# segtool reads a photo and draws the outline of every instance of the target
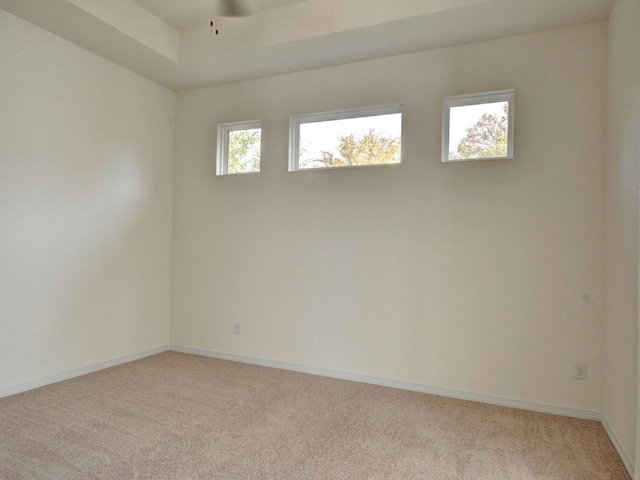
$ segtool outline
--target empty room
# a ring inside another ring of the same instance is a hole
[[[640,0],[0,0],[0,479],[484,479],[565,480],[632,479],[640,455],[638,313],[640,110]]]

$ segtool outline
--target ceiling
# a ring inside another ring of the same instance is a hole
[[[0,8],[39,26],[173,90],[181,90],[228,82],[327,66],[452,45],[484,40],[607,19],[614,0],[248,0],[254,15],[238,18],[214,17],[219,36],[209,25],[216,0],[0,0]]]

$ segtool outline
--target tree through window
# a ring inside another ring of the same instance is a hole
[[[368,107],[348,110],[293,116],[290,122],[290,171],[315,169],[368,166],[401,163],[402,105],[391,105],[390,106]]]
[[[513,91],[506,91],[444,98],[442,162],[485,159],[513,158]]]
[[[218,142],[216,171],[217,175],[223,175],[260,172],[261,148],[261,125],[260,121],[249,121],[218,125]]]

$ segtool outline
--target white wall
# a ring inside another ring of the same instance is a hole
[[[180,93],[178,98],[171,341],[176,344],[595,411],[601,408],[604,421],[628,466],[633,466],[636,447],[638,332],[638,171],[640,116],[640,4],[634,0],[617,0],[609,22],[608,93],[606,97],[606,24],[593,24]],[[169,343],[172,176],[175,94],[0,10],[0,389]],[[287,174],[288,115],[390,102],[406,103],[403,166]],[[441,96],[516,87],[516,159],[505,161],[443,165],[439,163]],[[216,123],[262,118],[265,138],[262,174],[221,178],[214,177]],[[584,383],[570,378],[574,361],[587,362],[589,377]],[[606,205],[602,179],[605,168],[605,98],[607,102]],[[233,321],[243,322],[243,335],[232,335]]]
[[[171,338],[174,344],[582,409],[599,412],[603,302],[605,106],[606,70],[606,22],[550,31],[179,93],[178,97],[174,194],[174,241]],[[312,172],[287,173],[288,115],[393,102],[405,103],[404,161],[402,166]],[[446,95],[506,89],[516,88],[516,141],[515,160],[450,164],[439,163],[441,99]],[[216,124],[258,118],[263,120],[263,170],[259,175],[214,177]],[[588,379],[581,382],[572,378],[573,362],[588,363]],[[232,335],[232,322],[242,322],[243,334]]]
[[[172,182],[175,94],[170,91],[0,10],[0,223],[0,387],[24,383],[169,343]]]
[[[603,333],[603,372],[602,415],[627,464],[633,465],[636,451],[636,434],[638,338],[638,169],[640,121],[640,3],[636,0],[617,0],[610,15],[609,26],[609,65],[606,178],[606,258],[605,281],[605,321]]]

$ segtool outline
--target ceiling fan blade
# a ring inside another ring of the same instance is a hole
[[[224,17],[241,17],[248,16],[252,14],[252,10],[249,4],[246,0],[218,0],[218,15]]]

